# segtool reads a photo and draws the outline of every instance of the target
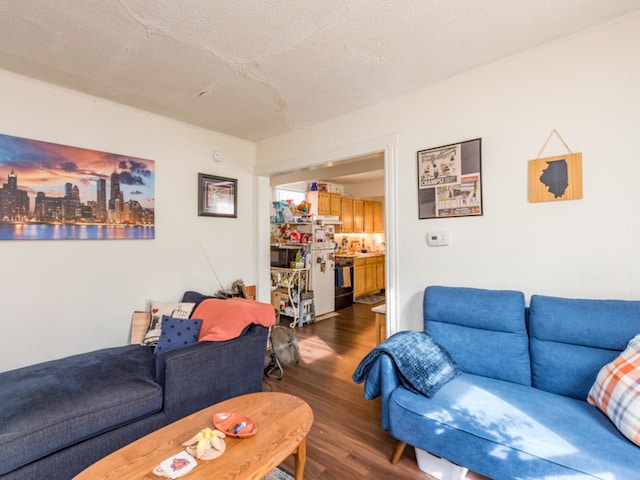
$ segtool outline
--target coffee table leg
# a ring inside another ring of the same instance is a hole
[[[295,454],[295,480],[303,480],[304,476],[304,470],[306,462],[306,436],[299,445]]]

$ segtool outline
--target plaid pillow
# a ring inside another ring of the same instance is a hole
[[[613,361],[601,368],[594,383],[589,392],[587,400],[606,414],[622,434],[640,447],[640,333],[630,340],[625,350]]]

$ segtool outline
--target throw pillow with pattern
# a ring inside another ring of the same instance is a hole
[[[635,444],[640,446],[640,333],[630,340],[625,350],[613,361],[601,368],[593,385],[588,394],[588,402],[596,406],[610,418],[619,431]]]
[[[178,303],[173,303],[150,301],[150,314],[151,318],[148,329],[141,344],[148,346],[153,346],[157,345],[162,329],[162,319],[163,315],[174,318],[188,319],[192,311],[195,304],[182,302]]]
[[[162,320],[161,334],[158,342],[154,350],[154,354],[166,352],[196,343],[198,341],[198,337],[202,324],[202,320],[198,319],[180,319],[164,316]]]

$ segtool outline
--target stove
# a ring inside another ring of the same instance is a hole
[[[353,305],[354,264],[353,257],[336,257],[335,262],[335,308],[336,310]]]

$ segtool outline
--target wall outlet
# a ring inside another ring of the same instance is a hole
[[[449,231],[440,231],[438,232],[428,232],[426,237],[428,245],[433,247],[434,246],[445,246],[449,245]]]

